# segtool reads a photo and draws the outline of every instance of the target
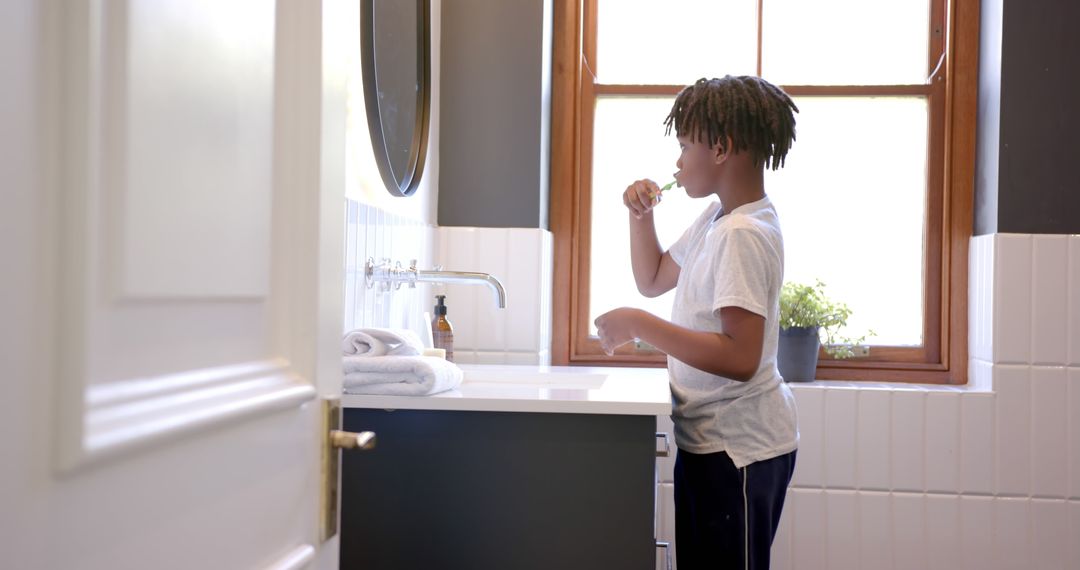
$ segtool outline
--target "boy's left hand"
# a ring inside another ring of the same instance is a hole
[[[614,349],[637,338],[638,325],[644,312],[640,310],[627,307],[621,307],[603,314],[596,318],[594,322],[598,329],[601,346],[605,353],[610,356],[614,354]]]

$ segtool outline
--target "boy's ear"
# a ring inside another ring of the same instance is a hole
[[[728,151],[731,147],[731,138],[729,136],[718,142],[713,148],[715,163],[720,164],[726,160],[729,155]]]

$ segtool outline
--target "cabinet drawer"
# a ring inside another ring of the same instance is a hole
[[[343,454],[341,496],[341,567],[380,570],[487,568],[541,569],[652,568],[655,557],[654,514],[656,459],[655,416],[443,411],[345,409],[345,430],[370,430],[378,433],[378,445],[371,453]]]

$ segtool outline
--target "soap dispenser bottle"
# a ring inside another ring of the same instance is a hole
[[[431,324],[434,348],[439,348],[445,350],[446,356],[446,360],[453,362],[453,328],[446,316],[447,312],[447,308],[444,303],[445,299],[445,295],[435,295],[437,302],[434,308],[434,317]]]

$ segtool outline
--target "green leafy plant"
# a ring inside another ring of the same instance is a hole
[[[840,335],[839,330],[846,326],[852,311],[846,304],[829,299],[824,292],[825,284],[817,279],[814,285],[786,282],[782,286],[780,298],[780,313],[779,324],[781,329],[796,327],[817,327],[826,353],[834,358],[843,359],[855,356],[854,349],[862,344],[867,337],[876,334],[871,330],[865,335],[855,338]]]

